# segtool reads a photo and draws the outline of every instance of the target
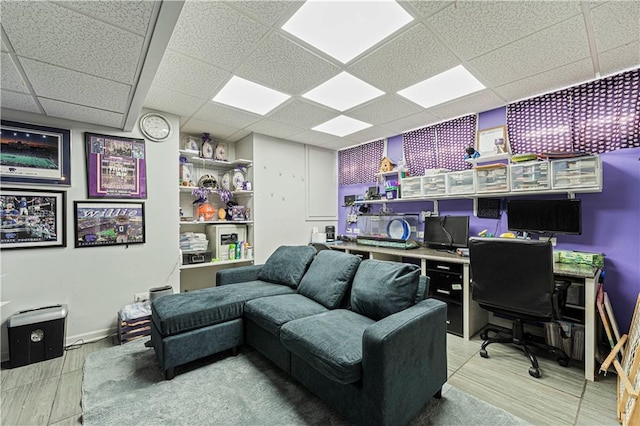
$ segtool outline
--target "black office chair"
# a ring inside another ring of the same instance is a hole
[[[537,379],[541,376],[537,359],[528,347],[533,346],[549,350],[555,354],[560,365],[566,367],[569,363],[569,356],[560,349],[531,339],[530,335],[524,333],[523,326],[524,321],[537,323],[560,320],[566,292],[566,283],[555,284],[553,270],[553,255],[551,243],[546,241],[499,238],[469,238],[469,251],[472,283],[472,297],[482,308],[514,319],[511,335],[507,337],[497,337],[489,338],[489,332],[505,335],[501,329],[486,327],[479,336],[484,340],[480,352],[481,357],[488,358],[486,347],[493,343],[512,343],[518,345],[528,356],[532,365],[529,369],[529,374]]]

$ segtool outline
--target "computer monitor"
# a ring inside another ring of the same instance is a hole
[[[428,247],[439,249],[452,249],[468,246],[469,232],[469,216],[440,216],[436,217],[426,217],[424,224],[424,245]]]
[[[559,200],[508,200],[507,206],[508,230],[542,234],[566,234],[581,235],[581,199],[561,199]]]

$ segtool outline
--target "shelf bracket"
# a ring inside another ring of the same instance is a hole
[[[575,193],[573,192],[567,192],[567,195],[568,199],[575,199]]]

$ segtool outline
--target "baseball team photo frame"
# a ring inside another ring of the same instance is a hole
[[[101,201],[74,201],[74,243],[76,248],[87,247],[100,247],[120,245],[140,244],[145,243],[145,225],[144,202],[133,202],[117,201],[113,202]]]
[[[0,122],[0,182],[12,184],[52,185],[71,186],[71,134],[70,130],[4,120]]]
[[[0,215],[1,227],[0,250],[13,249],[66,247],[66,192],[15,188],[1,188],[0,193]]]
[[[86,163],[88,198],[93,199],[147,199],[145,140],[85,132]]]

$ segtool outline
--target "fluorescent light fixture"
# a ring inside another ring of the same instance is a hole
[[[428,108],[466,95],[486,88],[485,86],[472,75],[461,64],[435,76],[404,89],[398,92],[398,94],[416,103],[424,108]]]
[[[305,2],[291,18],[281,28],[345,64],[414,19],[400,6],[394,1],[328,1],[324,0],[316,1],[309,0]]]
[[[234,75],[231,79],[212,100],[216,102],[258,114],[264,115],[288,99],[290,96]]]
[[[348,135],[372,126],[371,124],[342,115],[337,117],[319,125],[311,129],[341,137]]]
[[[301,96],[306,98],[338,110],[341,112],[375,98],[384,94],[384,92],[346,72],[343,72]]]

